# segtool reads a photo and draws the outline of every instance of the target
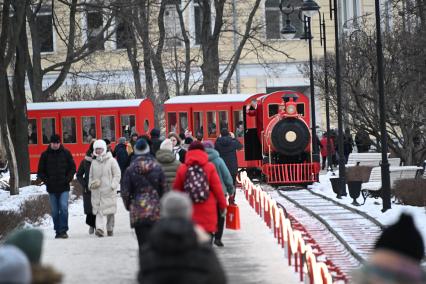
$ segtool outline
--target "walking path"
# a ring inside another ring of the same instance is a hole
[[[136,234],[130,229],[128,215],[119,199],[118,213],[116,215],[116,226],[113,237],[98,238],[88,234],[88,228],[85,224],[85,217],[82,213],[82,207],[81,200],[71,206],[81,208],[81,210],[70,210],[69,228],[69,239],[54,239],[54,233],[51,227],[44,229],[45,239],[43,254],[43,262],[51,265],[64,274],[64,283],[135,283],[138,266]],[[223,241],[226,247],[215,249],[228,276],[228,283],[234,284],[245,283],[266,283],[270,284],[279,283],[299,283],[298,278],[292,267],[287,266],[282,250],[280,250],[268,228],[249,206],[242,193],[238,192],[236,203],[240,206],[241,222],[241,230],[237,231],[225,230]]]

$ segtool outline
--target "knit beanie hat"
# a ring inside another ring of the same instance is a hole
[[[193,139],[191,137],[187,137],[186,139],[185,137],[184,144],[189,145],[193,142]]]
[[[424,255],[424,245],[422,237],[417,229],[414,224],[412,216],[403,213],[398,221],[394,224],[390,226],[383,230],[382,234],[377,241],[375,245],[375,249],[385,249],[390,250],[396,252],[420,262]]]
[[[203,145],[202,143],[198,141],[195,141],[191,143],[188,149],[188,151],[195,150],[197,149],[200,150],[204,151],[205,150]]]
[[[118,143],[121,144],[125,144],[126,142],[126,138],[125,137],[121,137],[118,139]]]
[[[150,148],[146,140],[142,138],[141,138],[137,140],[135,145],[134,148],[134,153],[137,155],[141,155],[146,154],[150,152]]]
[[[31,268],[30,264],[27,258],[23,252],[18,248],[14,246],[10,245],[2,245],[0,248],[0,283],[26,284],[30,284],[32,279]]]
[[[28,258],[30,262],[35,264],[40,263],[41,259],[42,248],[43,240],[43,235],[41,231],[37,229],[20,229],[11,233],[5,240],[5,244],[13,245],[19,248]]]
[[[53,134],[50,138],[50,143],[59,143],[61,142],[60,137],[58,134]]]
[[[188,195],[185,193],[174,191],[170,191],[164,195],[160,202],[160,211],[161,217],[166,218],[182,218],[190,220],[192,215],[192,203]]]
[[[229,132],[227,128],[222,128],[221,131],[221,136],[224,137],[229,136]]]
[[[206,148],[214,148],[214,145],[212,141],[206,140],[207,141],[203,141],[202,143],[205,149]]]
[[[167,138],[167,139],[164,140],[160,145],[160,149],[163,150],[167,150],[171,152],[173,151],[173,144],[171,140]]]
[[[96,153],[96,149],[100,148],[104,150],[101,155],[106,154],[107,150],[107,145],[105,141],[101,139],[97,140],[96,140],[93,145],[94,153],[97,157],[98,155]]]
[[[156,137],[156,138],[160,137],[160,130],[156,128],[153,128],[150,133],[151,137]]]

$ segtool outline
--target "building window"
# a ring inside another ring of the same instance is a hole
[[[280,0],[265,0],[265,14],[266,36],[267,39],[281,39],[281,30],[286,20],[286,16],[282,14],[279,8]],[[300,38],[303,34],[304,30],[303,26],[303,22],[299,18],[298,12],[300,9],[300,0],[291,0],[286,2],[294,6],[294,12],[289,15],[289,19],[291,23],[296,29],[296,33],[295,37],[296,39]]]
[[[178,13],[176,9],[176,4],[180,5],[182,1],[178,0],[166,0],[167,3],[165,7],[164,17],[165,35],[165,47],[182,46],[183,40],[180,23],[179,17]]]
[[[360,12],[359,0],[343,0],[342,3],[342,10],[343,28],[350,29],[357,25],[357,23]]]
[[[87,12],[87,40],[89,45],[89,49],[93,51],[96,50],[104,50],[104,44],[103,31],[102,33],[103,27],[103,19],[101,11],[92,10]]]
[[[36,19],[36,27],[38,36],[40,40],[40,52],[54,52],[53,34],[52,7],[50,6],[48,7],[42,7],[37,14]]]
[[[202,9],[199,4],[198,1],[195,1],[194,4],[194,30],[195,44],[198,45],[201,43],[201,39],[202,23],[203,20]]]
[[[118,18],[116,18],[116,49],[125,49],[127,44],[128,44],[131,39],[131,32],[130,28],[128,24],[125,20]]]

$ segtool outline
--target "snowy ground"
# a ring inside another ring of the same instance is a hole
[[[376,199],[369,197],[364,205],[360,206],[355,206],[351,204],[353,200],[348,196],[337,200],[336,195],[333,191],[329,178],[332,174],[328,173],[320,176],[320,181],[311,186],[311,190],[328,197],[340,203],[350,206],[366,213],[384,225],[389,225],[397,221],[401,213],[404,212],[411,214],[414,218],[416,226],[421,231],[425,244],[426,242],[426,207],[420,207],[401,205],[392,203],[392,209],[388,210],[384,213],[381,212],[382,206],[382,201],[380,198]],[[357,200],[359,204],[364,201],[361,195]]]

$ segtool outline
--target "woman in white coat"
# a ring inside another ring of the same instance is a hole
[[[91,165],[89,179],[89,188],[91,191],[91,199],[93,210],[93,214],[96,215],[96,229],[95,234],[99,237],[103,237],[105,230],[105,216],[106,218],[106,228],[108,236],[113,236],[114,220],[114,215],[117,210],[117,192],[120,182],[121,174],[119,166],[117,162],[112,156],[111,152],[107,152],[107,144],[102,140],[96,140],[93,146],[96,159],[93,160]]]

